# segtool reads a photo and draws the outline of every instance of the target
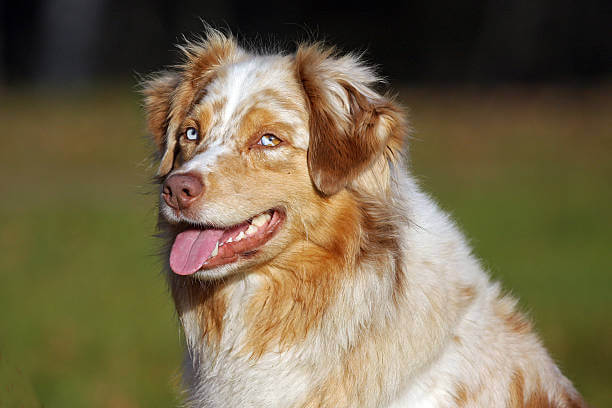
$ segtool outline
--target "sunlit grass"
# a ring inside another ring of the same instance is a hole
[[[2,124],[0,226],[0,407],[24,406],[163,407],[176,405],[181,349],[178,327],[155,253],[158,245],[154,238],[155,200],[147,179],[152,173],[146,160],[149,154],[137,95],[128,88],[107,88],[80,94],[7,90],[0,94],[0,120]],[[401,97],[411,108],[412,125],[417,129],[411,147],[412,168],[424,185],[453,216],[466,232],[483,264],[515,295],[530,314],[552,355],[595,407],[612,405],[609,386],[612,381],[612,300],[610,296],[612,205],[611,123],[612,97],[605,91],[534,90],[477,92],[405,89]]]

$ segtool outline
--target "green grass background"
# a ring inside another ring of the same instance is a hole
[[[130,87],[102,86],[86,92],[0,90],[0,121],[2,132],[0,165],[0,407],[164,407],[177,405],[181,344],[179,330],[160,269],[154,232],[156,198],[148,181],[153,172],[137,94]],[[612,92],[607,89],[508,89],[482,90],[402,89],[401,99],[409,108],[414,132],[410,150],[413,170],[446,211],[450,211],[466,233],[486,268],[521,300],[522,307],[528,311],[551,354],[593,406],[612,407],[612,298],[610,294],[612,265]]]

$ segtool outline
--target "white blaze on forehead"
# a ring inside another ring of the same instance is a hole
[[[215,101],[223,101],[221,111],[213,111],[213,122],[208,137],[211,138],[222,138],[232,133],[232,125],[235,125],[236,120],[235,116],[244,101],[245,101],[261,88],[257,83],[257,74],[262,65],[259,57],[228,66],[224,72],[215,80],[211,83],[207,89],[207,93],[200,103],[208,103],[215,105]]]
[[[255,59],[241,63],[233,65],[228,68],[228,80],[225,82],[226,86],[225,93],[227,101],[223,113],[223,120],[225,124],[230,120],[242,100],[246,98],[253,90],[255,83],[255,78],[258,66]]]

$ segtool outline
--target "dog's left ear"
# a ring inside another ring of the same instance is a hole
[[[379,80],[371,68],[362,63],[359,59],[351,55],[337,56],[332,48],[324,48],[316,44],[298,47],[295,58],[298,77],[302,84],[307,98],[310,111],[310,138],[308,152],[308,166],[312,181],[318,190],[326,195],[333,195],[344,188],[372,164],[374,160],[387,150],[393,157],[402,149],[404,133],[404,121],[402,112],[391,100],[378,94],[372,87]]]
[[[171,103],[172,95],[175,91],[179,82],[179,74],[175,72],[163,72],[155,76],[143,84],[142,92],[144,96],[144,108],[146,113],[147,127],[153,138],[153,140],[162,155],[158,171],[158,175],[165,175],[171,170],[173,163],[176,138],[167,136],[168,123],[170,118]]]

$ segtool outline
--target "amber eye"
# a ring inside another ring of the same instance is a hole
[[[195,141],[197,140],[199,135],[197,129],[192,127],[190,127],[186,129],[185,136],[188,139],[186,140]]]
[[[275,136],[271,134],[264,134],[260,139],[257,144],[268,147],[272,147],[276,146],[281,143],[281,140]]]

